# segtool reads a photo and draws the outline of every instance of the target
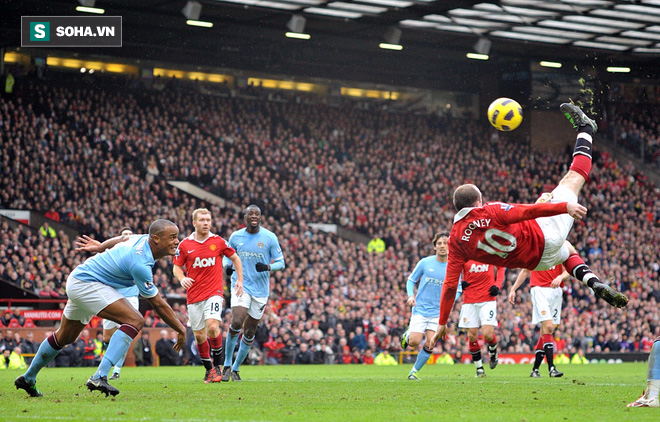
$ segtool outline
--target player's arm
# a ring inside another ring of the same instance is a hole
[[[571,276],[562,265],[563,270],[561,274],[554,279],[551,283],[551,287],[554,288],[559,288],[564,281],[568,280]]]
[[[517,204],[513,205],[503,204],[499,207],[506,206],[511,207],[508,209],[502,208],[498,215],[501,222],[505,224],[511,224],[542,217],[547,217],[567,213],[576,220],[580,220],[586,215],[587,209],[582,205],[575,203],[563,202],[559,203]]]
[[[441,339],[445,339],[447,331],[447,322],[456,298],[455,296],[458,289],[459,280],[465,261],[462,257],[458,256],[450,250],[447,267],[446,276],[443,285],[440,304],[439,324],[436,332],[432,340],[432,345]]]
[[[515,305],[516,292],[525,281],[530,277],[531,271],[523,268],[520,271],[513,285],[511,286],[508,297],[509,302],[513,305]]]
[[[489,294],[494,297],[498,295],[502,289],[505,278],[505,267],[496,267],[495,284],[490,287]]]
[[[257,272],[270,271],[282,271],[285,267],[285,263],[281,248],[278,241],[276,237],[272,242],[269,252],[273,262],[268,264],[257,262],[255,268]]]
[[[99,253],[104,251],[113,247],[117,244],[122,242],[128,240],[130,236],[118,236],[108,239],[103,242],[93,239],[86,235],[84,235],[77,238],[74,244],[76,246],[75,251],[79,252],[84,251],[94,253]]]
[[[178,280],[182,287],[187,290],[191,287],[195,280],[186,276],[183,266],[178,265],[174,264],[173,267],[173,273],[174,277]]]
[[[228,258],[232,263],[233,268],[236,273],[237,277],[236,282],[234,286],[235,291],[237,296],[242,296],[243,292],[243,272],[242,263],[237,253],[235,253],[228,257]]]
[[[185,342],[185,328],[177,318],[173,310],[167,302],[157,293],[156,295],[148,299],[149,303],[164,322],[177,332],[177,343],[172,347],[178,352],[181,350]]]
[[[407,305],[412,306],[416,306],[416,301],[414,289],[415,284],[420,281],[423,272],[421,263],[423,261],[419,261],[415,267],[413,271],[409,276],[406,283],[406,290],[408,297],[407,301]]]

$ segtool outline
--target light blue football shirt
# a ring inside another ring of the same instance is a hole
[[[257,262],[271,265],[271,262],[284,266],[284,259],[280,245],[277,236],[272,232],[260,226],[259,232],[250,235],[245,228],[235,231],[230,237],[228,244],[236,250],[242,264],[244,280],[243,285],[244,291],[255,297],[268,297],[270,293],[270,271],[257,272],[255,268]],[[231,278],[232,289],[236,285],[237,274],[234,272]],[[223,259],[223,266],[231,266],[231,260],[225,257]]]
[[[124,296],[128,296],[123,289],[136,287],[141,295],[147,298],[153,297],[159,292],[153,283],[152,269],[155,263],[148,241],[148,234],[142,235],[131,235],[127,241],[119,243],[112,248],[89,258],[73,270],[71,276],[86,282],[100,282],[121,291]]]
[[[427,317],[439,317],[440,303],[442,289],[446,273],[447,263],[438,262],[435,254],[424,258],[419,261],[410,275],[407,282],[407,292],[410,297],[413,294],[414,284],[419,283],[417,293],[415,297],[417,305],[412,308],[412,314]],[[459,284],[456,296],[457,298],[463,290]]]

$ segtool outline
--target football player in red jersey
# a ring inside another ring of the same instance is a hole
[[[546,271],[532,271],[523,268],[509,291],[508,299],[511,304],[515,305],[516,292],[529,276],[531,289],[530,291],[533,307],[532,324],[541,323],[541,330],[539,339],[535,347],[535,360],[530,377],[540,378],[539,368],[545,356],[547,362],[550,377],[560,377],[564,374],[557,370],[553,361],[554,354],[553,339],[553,334],[556,326],[560,325],[563,293],[562,289],[564,281],[570,278],[570,274],[564,269],[563,265],[558,265]]]
[[[239,297],[242,293],[243,273],[240,259],[233,248],[229,247],[224,239],[218,235],[211,233],[212,217],[208,209],[200,208],[193,211],[192,218],[195,231],[180,243],[174,258],[173,274],[187,292],[187,301],[190,324],[195,336],[200,357],[206,369],[204,383],[221,382],[221,371],[219,367],[221,363],[222,339],[220,328],[224,301],[222,256],[227,256],[231,261],[236,271],[238,280],[236,289]],[[211,357],[211,349],[213,353],[213,361]]]
[[[483,264],[472,260],[465,263],[462,274],[463,303],[461,307],[459,319],[459,328],[467,329],[469,348],[473,362],[476,367],[476,377],[486,377],[482,362],[481,347],[478,341],[479,329],[481,327],[482,334],[488,346],[490,368],[493,369],[497,366],[498,360],[497,339],[494,328],[498,325],[497,318],[497,306],[496,297],[499,293],[504,282],[505,268],[496,268],[488,264]]]
[[[592,136],[597,130],[597,124],[585,115],[580,108],[565,102],[560,108],[578,132],[572,163],[569,170],[552,192],[552,196],[548,201],[535,204],[510,204],[498,202],[484,204],[480,190],[473,184],[460,185],[453,193],[453,202],[457,212],[450,235],[447,277],[443,286],[438,329],[434,339],[445,338],[447,330],[446,324],[453,305],[451,300],[457,289],[460,274],[465,263],[471,259],[500,267],[546,270],[562,263],[573,276],[594,290],[596,295],[615,307],[625,307],[629,298],[600,281],[579,255],[574,247],[566,240],[574,220],[581,220],[588,210],[577,202],[577,196],[589,175],[592,162]]]

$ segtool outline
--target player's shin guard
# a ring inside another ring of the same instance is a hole
[[[576,253],[570,255],[568,259],[564,263],[566,270],[577,279],[581,281],[586,285],[592,289],[595,282],[600,282],[600,280],[591,270],[586,264],[582,258]]]
[[[222,358],[222,350],[223,352],[222,343],[222,336],[219,334],[216,338],[209,337],[209,340],[211,348],[211,352],[213,360],[213,366],[219,366],[223,363]]]
[[[210,356],[210,346],[208,340],[204,340],[200,345],[198,342],[197,346],[200,358],[206,370],[209,370],[213,368],[213,363]]]
[[[62,348],[57,341],[55,334],[51,334],[46,340],[42,342],[32,362],[24,375],[25,380],[31,384],[36,383],[36,377],[40,370],[51,362],[60,352]]]
[[[473,362],[477,368],[483,367],[481,349],[477,341],[473,342],[469,342],[469,349],[472,356],[472,358]]]
[[[577,172],[586,179],[588,179],[591,170],[592,162],[592,137],[593,129],[589,126],[584,127],[580,127],[580,131],[578,134],[573,156],[573,160],[570,167],[570,170]]]
[[[429,348],[425,345],[424,344],[422,351],[420,351],[417,357],[416,361],[414,365],[414,371],[420,371],[422,367],[426,364],[433,352],[433,348]]]
[[[542,336],[543,344],[543,348],[548,367],[550,370],[554,366],[553,359],[553,352],[554,348],[551,334],[543,334]]]
[[[254,336],[251,338],[246,338],[245,334],[244,334],[240,343],[240,344],[236,359],[232,367],[232,371],[239,372],[240,366],[247,356],[254,340]]]
[[[240,330],[236,331],[231,327],[230,327],[226,338],[225,353],[224,367],[231,367],[233,362],[233,357],[238,339],[241,331]]]
[[[130,324],[122,324],[116,332],[112,335],[106,352],[96,372],[92,377],[92,379],[96,379],[100,377],[107,377],[110,370],[126,353],[133,340],[138,334],[139,330]]]

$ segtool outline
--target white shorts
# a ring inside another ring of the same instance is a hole
[[[217,295],[202,301],[187,305],[189,318],[189,325],[195,332],[206,328],[206,320],[213,319],[218,321],[222,321],[222,314],[224,302],[224,297]]]
[[[563,293],[561,288],[543,287],[536,286],[531,288],[531,295],[533,307],[532,324],[537,324],[551,319],[554,325],[559,325],[561,319],[562,299]]]
[[[569,244],[566,240],[575,220],[568,213],[564,213],[550,217],[541,217],[536,219],[544,235],[545,243],[543,254],[539,263],[534,270],[537,271],[549,269],[560,263],[563,263],[569,256]],[[577,203],[577,196],[569,189],[563,186],[559,186],[552,191],[552,197],[548,202],[553,203],[564,202]]]
[[[423,333],[427,331],[436,331],[438,326],[438,322],[439,316],[429,317],[421,316],[423,315],[413,314],[411,317],[408,332]]]
[[[253,318],[257,320],[261,319],[264,313],[266,305],[268,301],[268,297],[256,297],[249,294],[244,290],[242,296],[236,296],[234,289],[232,287],[231,294],[231,304],[232,308],[237,307],[243,307],[248,309],[248,315]]]
[[[109,330],[114,329],[119,327],[119,324],[115,323],[115,322],[110,320],[104,319],[103,322],[103,329],[105,330]],[[128,301],[133,307],[135,309],[139,312],[139,297],[137,296],[133,296],[129,297],[125,297]]]
[[[459,319],[459,328],[478,328],[484,325],[490,325],[495,327],[498,325],[497,318],[497,303],[494,299],[493,301],[463,304],[461,307]]]
[[[64,316],[68,319],[74,321],[79,321],[85,325],[89,323],[92,318],[112,303],[124,298],[124,296],[114,288],[99,282],[86,282],[69,275],[67,279],[67,290],[68,300],[63,312]]]

